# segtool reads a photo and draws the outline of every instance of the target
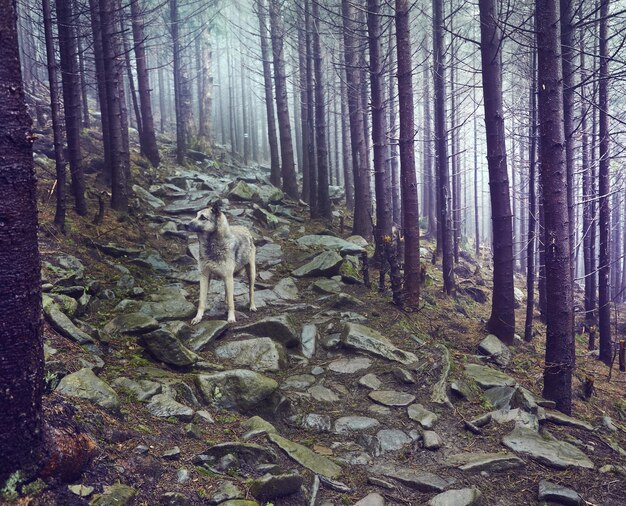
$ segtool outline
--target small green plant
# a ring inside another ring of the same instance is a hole
[[[17,499],[19,495],[18,490],[19,485],[24,481],[24,477],[22,471],[18,470],[11,474],[5,482],[3,487],[0,491],[0,497],[1,497],[8,501],[12,501]]]

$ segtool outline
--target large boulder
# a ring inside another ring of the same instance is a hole
[[[115,412],[119,410],[120,405],[118,397],[115,391],[105,382],[96,376],[90,368],[83,368],[76,372],[63,377],[56,388],[57,392],[63,395],[85,399],[105,409]]]
[[[417,356],[413,353],[402,350],[394,346],[390,341],[377,331],[366,326],[356,323],[346,323],[341,334],[341,341],[345,347],[365,352],[407,365],[418,362]]]
[[[248,367],[253,370],[258,371],[271,371],[276,372],[286,365],[286,355],[283,346],[269,338],[265,337],[229,342],[217,347],[214,352],[215,356],[221,359],[231,360],[234,365],[241,367]]]
[[[234,370],[197,376],[197,383],[205,400],[210,403],[222,408],[247,411],[262,403],[277,390],[278,384],[275,380],[259,373],[243,369]]]
[[[495,387],[508,386],[513,386],[517,383],[513,378],[502,372],[493,368],[476,364],[467,364],[465,367],[465,375],[477,383],[481,387],[484,389]]]
[[[344,255],[352,255],[361,253],[364,248],[358,245],[353,242],[347,241],[341,238],[328,235],[306,235],[297,239],[297,243],[301,246],[304,246],[324,249],[338,251]]]
[[[506,367],[510,361],[511,357],[510,351],[507,345],[505,344],[493,334],[489,334],[486,338],[481,341],[478,347],[479,351],[490,358],[499,366]]]
[[[142,335],[141,340],[143,344],[156,359],[167,364],[182,367],[191,365],[198,361],[199,357],[194,353],[185,347],[180,340],[170,332],[162,328],[150,332]]]
[[[45,315],[47,320],[50,324],[59,334],[80,344],[90,344],[95,343],[95,340],[89,335],[81,330],[54,304],[50,304],[45,310]]]
[[[292,272],[292,275],[296,277],[331,277],[338,274],[344,260],[336,251],[325,251],[317,256],[310,261]]]
[[[293,317],[288,315],[282,315],[264,318],[253,323],[236,329],[260,337],[268,337],[290,348],[300,345],[299,332],[296,323]]]
[[[159,326],[158,321],[150,316],[142,312],[136,312],[116,316],[105,325],[102,330],[106,335],[127,334],[142,334],[156,330]]]

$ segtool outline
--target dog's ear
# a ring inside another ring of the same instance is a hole
[[[218,199],[212,206],[212,211],[214,215],[218,216],[221,212],[221,203]]]

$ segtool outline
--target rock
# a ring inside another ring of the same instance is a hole
[[[237,485],[230,481],[224,480],[219,483],[215,492],[209,499],[209,504],[215,505],[223,503],[223,502],[235,499],[239,499],[245,497],[245,494]]]
[[[172,267],[166,262],[164,260],[159,253],[153,250],[143,251],[138,257],[131,260],[131,264],[137,265],[143,268],[150,269],[163,273],[168,273],[172,271]]]
[[[126,506],[136,494],[136,490],[129,486],[118,483],[110,486],[104,485],[102,494],[96,494],[90,502],[90,506]]]
[[[491,420],[497,423],[502,424],[514,422],[516,426],[521,426],[537,431],[539,427],[538,416],[518,408],[510,409],[497,410],[490,413]]]
[[[315,385],[308,389],[307,391],[316,401],[321,402],[339,402],[339,396],[329,388],[321,385]]]
[[[54,306],[70,318],[72,318],[76,315],[78,308],[78,303],[76,299],[68,295],[57,293],[52,293],[48,294],[43,294],[42,301],[44,312],[48,313]]]
[[[183,214],[194,214],[206,208],[211,200],[211,196],[216,194],[208,191],[205,196],[189,200],[185,199],[169,204],[162,209],[163,212],[174,215]]]
[[[297,287],[292,277],[287,277],[280,280],[273,289],[274,293],[280,298],[284,300],[290,301],[294,301],[299,299],[299,292]]]
[[[167,460],[177,460],[180,456],[181,452],[180,447],[176,446],[163,452],[162,457]]]
[[[341,283],[334,279],[318,279],[311,285],[311,289],[317,292],[325,295],[330,294],[337,294],[341,292],[342,288]]]
[[[116,316],[103,327],[102,332],[110,336],[118,334],[141,334],[153,331],[159,328],[159,322],[152,317],[141,312],[135,312]]]
[[[322,415],[311,413],[300,417],[299,425],[304,429],[309,430],[316,432],[330,432],[332,425],[330,417],[326,415]]]
[[[283,260],[282,249],[279,244],[269,243],[257,248],[256,253],[257,268],[268,268],[280,264]]]
[[[153,381],[143,380],[134,381],[126,377],[120,377],[113,380],[113,385],[117,387],[125,390],[132,394],[138,401],[147,401],[154,396],[160,393],[162,388],[161,384]]]
[[[467,382],[462,380],[453,381],[450,385],[450,391],[454,394],[459,398],[465,400],[469,400],[472,396],[472,392],[470,387]]]
[[[247,367],[256,371],[271,371],[276,372],[281,370],[286,364],[286,356],[284,348],[280,343],[276,343],[270,338],[265,337],[238,341],[231,341],[220,346],[215,349],[215,356],[221,359],[231,360],[233,364],[239,367]]]
[[[458,288],[460,292],[466,295],[476,302],[480,304],[485,304],[488,299],[487,293],[483,290],[477,287],[473,286],[462,286]]]
[[[110,242],[105,244],[101,243],[95,243],[97,249],[110,256],[114,258],[121,258],[125,257],[130,258],[135,258],[139,256],[144,250],[140,248],[128,247],[123,247]]]
[[[376,427],[380,425],[379,421],[373,418],[361,416],[347,416],[336,419],[334,429],[335,433],[342,434],[367,430]]]
[[[328,365],[328,369],[334,372],[345,374],[352,374],[361,370],[368,369],[371,365],[371,360],[365,357],[355,357],[353,358],[344,358],[335,360]]]
[[[250,433],[260,434],[261,433],[276,433],[276,428],[271,423],[259,416],[253,416],[243,422],[242,427]]]
[[[157,209],[165,205],[164,201],[162,200],[143,188],[137,185],[133,185],[132,188],[133,191],[138,198],[147,204],[154,209]]]
[[[171,333],[164,329],[159,329],[142,335],[141,340],[143,344],[156,359],[167,364],[179,367],[189,366],[200,360],[196,354],[189,350]]]
[[[593,469],[594,465],[583,452],[571,444],[561,441],[548,439],[544,438],[541,434],[532,430],[518,426],[510,433],[503,437],[503,444],[514,451],[520,453],[525,454],[545,465],[558,469],[566,469],[572,467],[579,467],[589,469]]]
[[[487,366],[485,366],[474,364],[466,364],[465,369],[465,375],[484,389],[502,386],[513,386],[517,383],[514,379],[502,372]]]
[[[541,501],[552,502],[569,506],[578,506],[583,503],[579,494],[573,490],[545,480],[541,480],[539,484],[538,499]]]
[[[246,411],[264,402],[278,387],[278,383],[274,380],[256,372],[242,369],[238,369],[207,375],[197,375],[197,383],[205,400],[222,408]]]
[[[257,444],[235,441],[231,441],[214,445],[210,447],[202,454],[197,456],[194,460],[195,463],[204,462],[211,464],[219,461],[221,466],[224,466],[231,461],[237,464],[242,463],[249,467],[254,468],[262,464],[275,464],[277,457],[275,453],[271,448]]]
[[[258,198],[258,188],[255,186],[245,182],[246,181],[238,180],[232,183],[226,196],[228,199],[236,201],[252,201]]]
[[[303,374],[301,375],[296,375],[288,377],[283,382],[280,387],[281,389],[304,390],[306,389],[315,383],[315,376],[308,374]]]
[[[506,367],[510,361],[511,355],[509,348],[493,334],[489,334],[486,338],[482,340],[478,347],[479,351],[490,358],[498,365],[502,367]]]
[[[285,223],[285,219],[279,218],[275,215],[259,206],[254,203],[252,215],[266,228],[272,229],[276,229],[281,222]]]
[[[256,498],[263,501],[275,498],[287,496],[298,492],[303,483],[303,477],[296,473],[290,473],[274,475],[268,473],[261,477],[251,481],[249,488],[249,492]]]
[[[293,271],[292,275],[296,277],[331,277],[339,273],[342,264],[344,260],[339,254],[333,251],[325,251],[306,264]]]
[[[84,485],[68,485],[67,487],[70,492],[75,495],[79,497],[89,497],[93,493],[94,489],[88,485]]]
[[[523,291],[517,287],[514,287],[515,308],[516,307],[517,308],[521,307],[522,304],[525,299],[525,295]]]
[[[396,367],[391,370],[393,375],[397,381],[403,384],[414,384],[415,380],[412,375],[409,371],[400,367]]]
[[[407,411],[409,418],[419,423],[423,428],[427,429],[431,429],[434,425],[438,419],[438,416],[434,413],[426,409],[423,405],[419,404],[411,404],[407,409]]]
[[[372,468],[373,473],[397,480],[408,487],[423,492],[441,492],[455,483],[455,480],[443,478],[433,473],[418,471],[407,467],[397,468],[387,465],[377,465]]]
[[[383,496],[377,493],[371,493],[366,496],[353,505],[356,506],[385,506],[386,504],[385,500]]]
[[[316,346],[318,335],[317,327],[313,324],[306,324],[303,325],[300,337],[301,343],[301,349],[302,353],[305,357],[311,359],[314,355],[316,350]]]
[[[191,421],[194,414],[194,410],[178,402],[167,394],[163,393],[153,396],[147,406],[147,409],[154,417],[165,418],[173,417],[182,421]]]
[[[413,442],[412,440],[407,434],[400,430],[394,429],[383,429],[378,432],[376,436],[379,444],[379,448],[382,453],[401,450],[405,446]]]
[[[602,424],[608,431],[613,432],[617,432],[618,428],[615,424],[613,420],[610,416],[603,416],[602,419]]]
[[[564,414],[558,411],[551,410],[545,409],[545,420],[553,423],[559,425],[569,426],[590,431],[593,431],[593,426],[583,421]]]
[[[196,308],[194,304],[181,298],[168,301],[148,302],[144,303],[140,308],[140,312],[141,312],[159,321],[176,320],[184,320],[189,319],[196,314]]]
[[[343,282],[347,284],[361,284],[363,281],[360,271],[360,262],[358,257],[352,255],[348,255],[344,257],[345,262],[341,265],[339,273]]]
[[[258,502],[250,500],[242,500],[237,499],[233,500],[230,500],[220,503],[220,506],[259,506]]]
[[[428,506],[470,506],[476,504],[480,499],[482,494],[479,489],[472,487],[473,488],[468,488],[452,490],[447,491],[437,495],[428,502]]]
[[[204,351],[207,346],[212,342],[220,338],[228,328],[228,322],[224,320],[212,320],[201,322],[192,328],[190,337],[185,341],[185,345],[190,349],[196,352]]]
[[[382,384],[381,380],[374,374],[370,373],[361,377],[358,382],[361,385],[373,390],[378,390]]]
[[[50,258],[48,262],[43,262],[42,276],[42,280],[46,282],[51,282],[57,286],[70,286],[75,285],[84,278],[85,267],[79,259],[71,255],[63,253],[59,253]]]
[[[443,442],[438,434],[434,431],[429,430],[425,430],[422,434],[423,445],[425,449],[433,451],[437,450],[443,446]]]
[[[300,345],[299,335],[296,323],[293,317],[288,315],[280,315],[280,316],[264,318],[254,323],[238,328],[239,331],[246,332],[259,337],[268,337],[284,345],[285,347],[290,348]]]
[[[337,479],[341,474],[341,467],[327,458],[314,452],[308,448],[297,443],[291,441],[275,433],[271,433],[267,435],[271,441],[284,451],[288,456],[304,467],[317,474],[332,479]]]
[[[160,504],[163,506],[188,506],[190,503],[188,498],[184,494],[177,492],[167,492],[161,495]]]
[[[357,244],[345,240],[340,238],[328,235],[307,235],[298,238],[296,242],[301,246],[322,248],[328,250],[338,251],[343,255],[353,255],[360,254],[363,250],[363,248]]]
[[[412,403],[415,399],[414,395],[392,390],[375,390],[367,394],[371,399],[380,404],[387,406],[406,406]]]
[[[85,399],[107,410],[118,412],[120,405],[118,397],[114,390],[105,382],[96,376],[90,368],[83,368],[76,372],[63,377],[57,386],[56,391],[63,395]]]
[[[380,333],[370,328],[358,323],[345,323],[340,338],[344,346],[348,348],[354,349],[365,352],[407,365],[416,363],[419,359],[412,353],[404,351],[396,347]]]
[[[267,206],[270,204],[280,202],[286,197],[282,190],[270,184],[264,184],[266,185],[259,186],[257,191],[258,195],[258,201],[263,204]],[[283,206],[269,206],[273,209],[276,209]]]
[[[49,306],[45,313],[47,319],[50,324],[59,334],[80,344],[91,344],[96,343],[94,339],[74,325],[74,323],[60,310],[54,304]]]
[[[471,473],[476,473],[485,471],[491,473],[495,473],[507,471],[521,467],[525,465],[524,461],[513,454],[504,452],[500,453],[492,453],[476,452],[474,453],[468,453],[453,455],[448,457],[445,462],[447,465],[457,467],[463,471]]]
[[[363,302],[355,297],[345,293],[341,293],[332,295],[327,298],[330,302],[330,307],[340,310],[345,309],[356,308],[364,306]]]
[[[485,397],[489,400],[492,406],[497,410],[509,408],[511,404],[512,399],[517,389],[507,386],[502,386],[500,387],[495,387],[487,389],[484,393]]]

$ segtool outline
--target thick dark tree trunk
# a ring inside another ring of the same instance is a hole
[[[390,173],[391,185],[392,209],[392,221],[399,224],[401,220],[401,206],[399,176],[397,136],[397,129],[396,118],[397,104],[395,90],[395,83],[393,78],[389,77],[388,82],[389,104],[388,108],[389,112],[389,131],[388,135],[389,139],[389,160],[387,169]],[[395,36],[393,32],[393,25],[390,25],[389,30],[387,55],[392,55],[394,50]],[[391,58],[389,73],[391,77],[394,73],[393,60]]]
[[[477,115],[473,114],[473,166],[474,164],[473,177],[474,203],[474,223],[475,255],[477,262],[480,257],[480,228],[479,221],[480,223],[479,208],[479,194],[478,175],[479,171],[478,160],[478,132]],[[476,89],[474,86],[473,94],[474,102],[476,102]]]
[[[354,7],[350,0],[342,0],[343,37],[344,41],[344,59],[346,70],[347,93],[350,122],[350,128],[355,195],[353,234],[362,236],[367,239],[372,238],[371,221],[371,192],[369,180],[366,145],[363,122],[362,106],[360,97],[361,91],[361,77],[358,65],[358,51],[355,39],[355,18]]]
[[[276,94],[277,116],[280,141],[282,188],[286,194],[295,199],[299,198],[295,167],[294,155],[287,92],[287,86],[284,53],[284,45],[285,29],[279,0],[270,0],[269,9],[270,28],[272,44],[274,78]]]
[[[182,94],[182,69],[180,36],[179,35],[179,23],[178,0],[169,0],[170,12],[170,31],[172,39],[174,92],[176,124],[176,160],[179,165],[185,164],[186,146],[187,142],[183,115]]]
[[[72,10],[72,1],[60,1],[56,3],[57,20],[59,36],[59,48],[63,88],[63,96],[65,119],[65,127],[67,139],[72,191],[76,212],[83,216],[87,214],[87,207],[85,197],[85,183],[82,162],[80,134],[82,127],[81,115],[80,82],[77,53],[78,55],[75,21],[75,15]]]
[[[424,115],[423,119],[424,127],[423,133],[424,139],[423,157],[424,191],[424,214],[427,218],[428,225],[426,235],[430,237],[436,236],[436,189],[433,171],[432,146],[432,129],[430,87],[431,74],[428,56],[429,50],[425,41],[424,50],[426,59],[423,68],[424,109]]]
[[[131,47],[128,40],[127,31],[125,25],[124,17],[123,14],[120,18],[121,22],[121,36],[123,44],[125,66],[127,75],[126,80],[128,87],[127,91],[130,96],[133,110],[135,117],[136,126],[138,133],[141,154],[145,157],[144,143],[143,126],[138,96],[136,89],[131,60]]]
[[[106,78],[106,94],[107,108],[109,115],[109,133],[110,159],[112,166],[112,185],[111,207],[119,212],[127,212],[129,200],[130,157],[128,141],[128,128],[123,81],[123,65],[119,23],[119,4],[114,0],[100,0],[100,15],[104,68],[104,74]]]
[[[399,142],[400,154],[402,212],[404,220],[405,253],[404,258],[404,288],[405,302],[408,306],[417,307],[420,294],[420,252],[419,229],[419,207],[417,189],[414,142],[415,133],[414,118],[411,52],[411,44],[409,24],[409,0],[396,0],[395,21],[397,45],[397,67],[398,81],[400,138]]]
[[[310,200],[310,191],[309,184],[310,172],[309,145],[313,132],[309,132],[309,99],[307,85],[307,34],[306,15],[305,13],[308,9],[308,0],[305,0],[302,5],[297,7],[298,23],[298,56],[299,86],[301,133],[301,141],[300,141],[302,153],[301,161],[302,175],[302,200],[308,203]]]
[[[308,101],[307,105],[308,109],[308,127],[309,137],[308,146],[309,172],[308,176],[309,200],[310,209],[314,210],[317,209],[317,203],[318,193],[317,189],[318,181],[318,172],[316,151],[315,118],[315,96],[314,73],[313,51],[312,34],[312,19],[309,0],[305,0],[305,14],[304,23],[306,35],[305,38],[306,60],[306,82]]]
[[[570,262],[565,147],[565,137],[563,123],[563,88],[560,39],[560,12],[558,0],[536,0],[538,64],[538,89],[539,93],[538,112],[541,139],[540,146],[540,156],[545,226],[544,230],[547,309],[546,316],[547,329],[543,395],[547,399],[555,401],[559,410],[571,414],[571,389],[572,375],[575,363],[575,348],[572,316],[573,312],[572,285]]]
[[[509,186],[508,178],[502,96],[502,74],[500,49],[502,45],[502,36],[499,27],[495,0],[479,0],[481,32],[481,54],[487,149],[493,232],[493,286],[491,315],[487,323],[487,329],[507,344],[512,344],[515,331],[515,305],[513,275],[513,236]]]
[[[202,31],[199,36],[200,54],[199,68],[200,74],[198,77],[198,81],[200,93],[198,98],[199,102],[198,127],[198,137],[203,140],[206,148],[210,147],[213,140],[212,124],[211,120],[213,111],[213,53],[212,49],[210,25],[203,12]]]
[[[600,49],[599,86],[599,233],[600,237],[599,248],[599,329],[600,337],[599,342],[600,360],[609,365],[612,357],[612,345],[610,321],[610,222],[610,207],[609,203],[610,185],[609,167],[610,163],[609,145],[608,82],[609,77],[608,68],[609,61],[608,48],[608,22],[609,0],[601,0],[599,44]]]
[[[55,157],[56,179],[56,190],[57,194],[54,224],[63,232],[65,231],[66,197],[66,167],[63,149],[63,134],[60,113],[57,66],[54,43],[52,26],[50,5],[49,0],[42,0],[42,5],[44,29],[50,92],[51,115],[53,134],[53,138]]]
[[[443,6],[441,0],[433,0],[433,36],[434,58],[434,100],[436,159],[438,179],[437,183],[438,227],[440,231],[444,290],[447,294],[452,294],[454,290],[452,219],[450,201],[451,197],[448,164],[445,100],[444,68],[443,61],[444,54],[443,45]]]
[[[320,23],[319,0],[312,0],[313,42],[314,75],[315,79],[315,109],[317,164],[317,214],[322,218],[330,222],[332,218],[329,194],[329,175],[328,154],[326,108],[324,89],[325,85],[322,52],[322,47],[320,39]]]
[[[0,2],[0,118],[0,231],[0,355],[0,468],[0,487],[4,487],[5,480],[18,469],[24,477],[32,477],[41,461],[43,441],[42,391],[44,368],[44,360],[42,336],[40,264],[37,237],[36,177],[33,167],[31,122],[26,109],[20,69],[16,22],[15,1]]]
[[[372,135],[376,204],[376,227],[375,231],[376,249],[376,256],[382,263],[385,256],[384,251],[384,245],[385,237],[391,237],[392,221],[392,211],[391,182],[386,157],[388,152],[386,134],[386,112],[382,81],[383,77],[383,61],[381,18],[381,5],[380,0],[368,0],[367,21],[369,39],[371,98],[372,120]],[[411,102],[410,113],[413,110]],[[410,80],[407,85],[411,86]],[[410,149],[412,149],[412,139]]]
[[[152,108],[150,84],[146,53],[145,49],[146,39],[144,28],[143,14],[138,0],[134,0],[130,2],[132,27],[137,77],[138,88],[141,111],[142,131],[142,149],[145,155],[154,167],[158,166],[160,162],[160,158],[156,138]]]

